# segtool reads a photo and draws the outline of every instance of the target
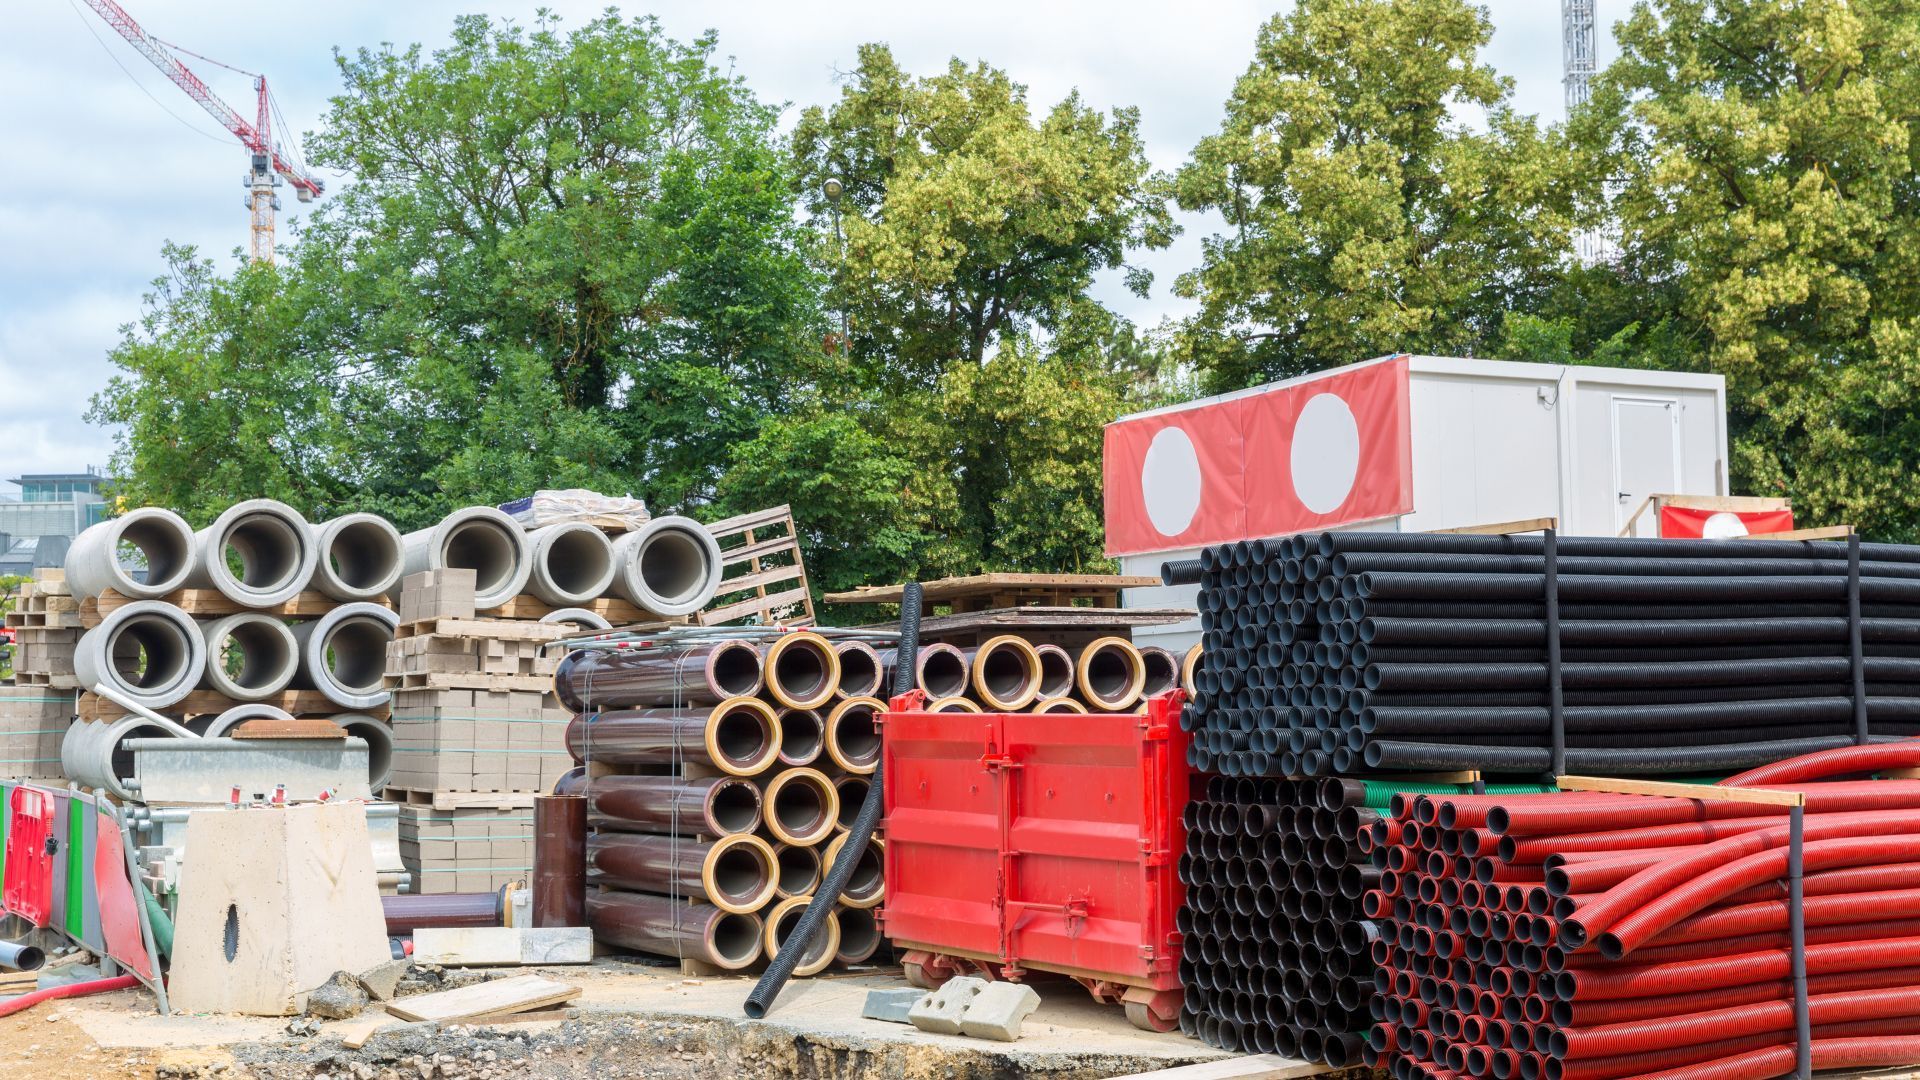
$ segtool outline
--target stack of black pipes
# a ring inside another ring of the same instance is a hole
[[[1186,809],[1187,847],[1177,867],[1188,897],[1177,917],[1182,936],[1183,1032],[1225,1049],[1321,1060],[1338,1068],[1358,1063],[1373,996],[1371,946],[1378,930],[1361,915],[1361,897],[1379,884],[1379,874],[1353,840],[1382,817],[1364,804],[1367,786],[1353,782],[1212,777]]]
[[[1196,768],[1229,776],[1296,776],[1467,769],[1539,775],[1553,769],[1551,706],[1557,690],[1563,718],[1564,771],[1624,775],[1731,771],[1863,739],[1920,734],[1920,546],[1848,543],[1557,538],[1549,577],[1545,537],[1394,533],[1320,533],[1206,548],[1199,560],[1166,564],[1164,578],[1197,582],[1205,646],[1186,719]]]

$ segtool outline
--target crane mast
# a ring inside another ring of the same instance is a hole
[[[265,76],[250,73],[257,99],[256,116],[252,123],[226,103],[165,43],[149,34],[115,0],[84,0],[90,8],[239,141],[249,151],[249,167],[242,181],[248,192],[245,202],[249,210],[251,231],[250,256],[253,262],[273,262],[275,215],[281,206],[276,189],[284,182],[292,187],[299,202],[310,202],[324,192],[324,184],[291,161],[272,137],[271,100]]]

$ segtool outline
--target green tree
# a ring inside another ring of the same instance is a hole
[[[1728,378],[1734,487],[1759,494],[1790,494],[1811,522],[1851,522],[1880,537],[1920,539],[1920,498],[1911,479],[1920,465],[1920,165],[1920,66],[1920,5],[1907,0],[1816,0],[1791,4],[1753,0],[1642,0],[1615,32],[1622,53],[1596,83],[1594,101],[1572,126],[1590,174],[1614,178],[1610,212],[1619,236],[1618,288],[1636,297],[1636,319],[1664,328],[1668,363],[1720,372]]]
[[[1535,310],[1558,279],[1570,247],[1574,194],[1555,141],[1510,108],[1511,84],[1478,59],[1493,31],[1485,10],[1465,0],[1304,0],[1260,29],[1253,61],[1232,92],[1220,132],[1202,140],[1175,182],[1181,208],[1222,214],[1228,230],[1205,241],[1203,265],[1178,280],[1176,291],[1201,303],[1180,337],[1180,353],[1205,372],[1211,389],[1230,389],[1398,351],[1484,356],[1496,341],[1505,312]]]

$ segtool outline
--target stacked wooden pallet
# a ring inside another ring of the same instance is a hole
[[[73,673],[73,651],[81,630],[77,604],[67,589],[59,569],[36,570],[33,581],[23,584],[4,620],[16,639],[12,661],[14,685],[0,687],[0,779],[60,779],[60,743],[75,714],[77,682]]]

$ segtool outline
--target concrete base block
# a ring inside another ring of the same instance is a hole
[[[961,1021],[961,1033],[972,1037],[1010,1042],[1019,1039],[1022,1021],[1039,1007],[1041,1000],[1037,992],[1027,985],[1004,982],[993,982],[974,995],[966,1008]]]
[[[963,976],[950,979],[938,989],[926,995],[911,1007],[908,1018],[913,1025],[921,1030],[939,1034],[957,1035],[962,1033],[962,1019],[972,1001],[990,985],[985,980]]]
[[[865,1018],[903,1024],[910,1023],[910,1013],[914,1005],[927,996],[928,992],[912,988],[899,989],[876,989],[868,991],[861,1015]]]

